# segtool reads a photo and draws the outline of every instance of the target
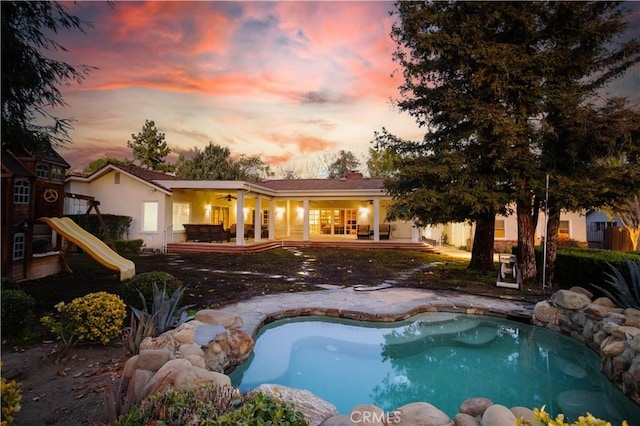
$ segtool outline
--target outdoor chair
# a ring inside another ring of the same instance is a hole
[[[380,240],[384,240],[382,239],[388,240],[390,239],[391,225],[389,224],[380,224],[379,227],[379,236]]]
[[[369,229],[370,231],[370,225],[357,225],[357,239],[369,239],[370,234]]]

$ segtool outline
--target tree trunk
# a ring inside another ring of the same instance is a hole
[[[517,206],[518,236],[517,259],[519,268],[521,272],[523,281],[535,279],[537,271],[534,248],[535,244],[535,224],[533,221],[532,208],[531,204],[523,205],[519,202]]]
[[[558,234],[560,219],[560,212],[555,209],[549,211],[548,223],[545,237],[547,246],[546,259],[546,276],[545,278],[546,282],[543,282],[543,285],[552,284],[554,279],[555,263],[557,253],[558,241]]]
[[[476,225],[475,229],[471,260],[468,268],[471,269],[485,271],[490,271],[494,270],[494,246],[495,224],[495,213],[491,212],[484,216],[476,219]]]

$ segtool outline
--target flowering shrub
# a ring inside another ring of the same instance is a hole
[[[59,313],[58,319],[51,316],[45,316],[41,318],[41,322],[61,338],[65,346],[69,347],[79,342],[91,342],[100,343],[105,345],[121,333],[126,312],[126,305],[119,296],[103,292],[96,292],[73,300],[68,304],[61,302],[54,306]]]
[[[579,416],[578,420],[570,424],[564,421],[564,415],[560,414],[554,419],[551,418],[549,413],[545,412],[545,405],[540,409],[534,408],[534,424],[532,425],[521,419],[517,419],[516,424],[518,426],[594,426],[612,426],[610,422],[598,419],[589,413],[585,416]],[[622,426],[628,426],[628,422],[623,421]]]
[[[8,381],[3,377],[0,380],[1,410],[1,417],[0,426],[5,426],[13,421],[13,415],[21,409],[20,404],[22,396],[20,389],[20,384],[14,380]]]

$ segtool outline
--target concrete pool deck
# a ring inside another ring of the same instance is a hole
[[[328,289],[306,292],[265,295],[223,307],[219,310],[237,315],[243,318],[244,322],[242,329],[254,337],[262,325],[283,318],[298,316],[320,315],[370,321],[397,321],[423,312],[451,312],[495,316],[530,323],[535,303],[475,295],[452,291],[439,291],[411,288],[399,288],[378,286],[366,287],[350,287],[324,286]]]

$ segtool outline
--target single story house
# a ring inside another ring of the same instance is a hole
[[[469,247],[474,229],[466,224],[450,224],[419,229],[410,221],[395,221],[389,224],[390,233],[381,232],[381,225],[385,224],[386,212],[392,201],[384,189],[382,178],[366,178],[360,173],[354,172],[341,179],[312,179],[266,180],[261,182],[188,180],[134,166],[109,164],[89,175],[71,174],[66,179],[66,192],[94,197],[100,204],[102,212],[133,217],[128,239],[143,239],[146,248],[164,250],[168,244],[186,241],[185,224],[221,224],[223,228],[231,230],[230,240],[237,245],[246,245],[248,240],[255,242],[286,239],[306,241],[322,239],[355,239],[360,237],[357,230],[368,227],[368,239],[375,241],[388,238],[397,241],[416,242],[425,241]],[[561,233],[572,239],[586,241],[584,216],[568,213],[561,218]],[[516,216],[496,217],[496,242],[517,241]],[[65,205],[65,214],[81,214],[87,210],[84,200],[68,199]]]

